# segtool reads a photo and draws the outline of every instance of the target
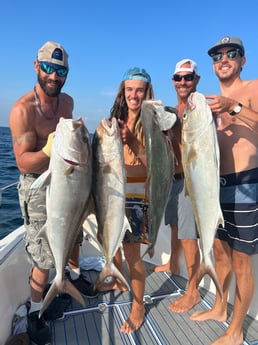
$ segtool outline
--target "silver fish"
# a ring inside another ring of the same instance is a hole
[[[172,181],[174,166],[174,157],[172,145],[167,135],[162,132],[169,129],[174,125],[177,118],[175,114],[165,111],[161,101],[149,101],[151,100],[143,102],[141,110],[141,117],[145,138],[145,142],[147,162],[147,191],[149,207],[148,208],[148,237],[149,245],[147,251],[151,258],[154,254],[154,248],[167,201],[169,191]]]
[[[81,294],[65,276],[65,269],[69,256],[82,225],[87,207],[91,190],[92,176],[92,158],[90,138],[89,133],[82,120],[83,119],[76,120],[60,118],[52,145],[49,169],[38,178],[30,188],[47,188],[47,199],[46,203],[47,213],[47,220],[45,225],[40,231],[37,238],[44,238],[48,243],[53,255],[56,269],[56,275],[47,294],[44,299],[40,312],[40,316],[42,315],[53,299],[59,292],[68,293],[85,307],[85,302]]]
[[[189,96],[182,120],[182,161],[185,177],[186,190],[189,195],[192,205],[195,219],[200,239],[200,247],[202,255],[202,261],[200,266],[199,279],[199,283],[206,272],[210,276],[222,298],[222,291],[214,268],[213,261],[212,252],[216,230],[219,224],[225,225],[220,205],[219,195],[220,191],[220,174],[219,170],[220,164],[220,157],[216,129],[211,111],[204,96],[201,93],[195,92]]]
[[[95,285],[97,289],[101,286],[107,277],[117,277],[129,289],[129,285],[121,273],[113,263],[113,258],[122,242],[126,229],[130,230],[130,226],[125,215],[125,194],[126,176],[123,152],[123,146],[117,121],[114,117],[111,121],[105,118],[100,121],[100,123],[94,134],[92,146],[93,150],[93,174],[94,178],[93,185],[93,196],[95,204],[95,209],[98,228],[97,236],[99,241],[102,245],[104,254],[106,259],[106,263],[96,281]]]

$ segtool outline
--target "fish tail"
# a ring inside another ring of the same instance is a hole
[[[119,279],[127,288],[129,291],[130,289],[130,287],[128,283],[122,274],[115,265],[115,264],[111,262],[112,263],[106,263],[99,275],[95,283],[95,289],[98,290],[104,283],[106,278],[110,277],[114,277]]]
[[[55,298],[59,291],[58,292],[58,288],[55,282],[53,282],[50,287],[43,301],[43,303],[40,310],[39,314],[39,318],[41,317],[52,301]]]
[[[43,301],[43,302],[42,306],[40,310],[39,316],[40,318],[58,293],[66,293],[70,295],[76,300],[83,306],[85,307],[86,305],[84,300],[82,296],[75,286],[67,279],[63,279],[58,285],[56,278],[51,285]]]
[[[85,301],[81,294],[78,290],[71,282],[69,279],[64,279],[62,283],[63,284],[63,288],[62,288],[61,292],[66,293],[70,295],[76,300],[84,307],[86,307]]]
[[[223,294],[220,283],[219,282],[218,277],[215,270],[213,265],[210,259],[209,258],[209,263],[208,263],[203,260],[202,261],[200,265],[199,270],[197,282],[197,287],[206,273],[207,274],[208,274],[214,283],[217,291],[222,299],[223,299]]]

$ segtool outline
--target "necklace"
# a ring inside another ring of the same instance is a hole
[[[42,109],[40,100],[36,91],[36,87],[34,85],[34,98],[36,105],[37,106],[39,110],[41,115],[47,120],[53,120],[57,114],[59,106],[59,95],[57,98],[57,103],[55,111],[53,111],[53,116],[50,117],[46,115],[44,111]]]

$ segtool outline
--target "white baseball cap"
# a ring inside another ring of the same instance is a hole
[[[198,74],[198,70],[196,62],[190,59],[184,59],[180,61],[176,64],[176,65],[175,69],[174,74],[176,74],[180,72],[188,72],[193,73],[194,71],[197,76]],[[189,64],[191,66],[189,67],[181,67],[185,64]]]

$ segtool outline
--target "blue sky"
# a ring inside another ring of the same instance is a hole
[[[242,79],[253,79],[258,77],[258,51],[257,47],[258,27],[257,20],[258,0],[247,0],[243,2],[232,0],[223,1],[219,0],[211,1],[142,0],[118,1],[99,0],[91,1],[84,0],[64,1],[30,1],[10,0],[2,3],[0,14],[1,49],[0,126],[8,126],[9,113],[13,103],[21,96],[33,88],[36,78],[33,67],[33,61],[36,57],[38,49],[48,40],[53,40],[62,44],[69,53],[70,72],[63,90],[74,98],[75,106],[73,114],[75,118],[82,116],[88,129],[93,132],[102,118],[108,116],[123,74],[129,68],[137,66],[146,69],[151,76],[156,99],[161,99],[165,105],[176,105],[176,98],[171,79],[176,62],[184,58],[191,58],[197,62],[201,78],[198,90],[203,93],[219,93],[218,82],[212,70],[211,60],[207,54],[207,50],[221,38],[226,35],[238,36],[243,40],[246,51],[247,61],[242,73]]]

